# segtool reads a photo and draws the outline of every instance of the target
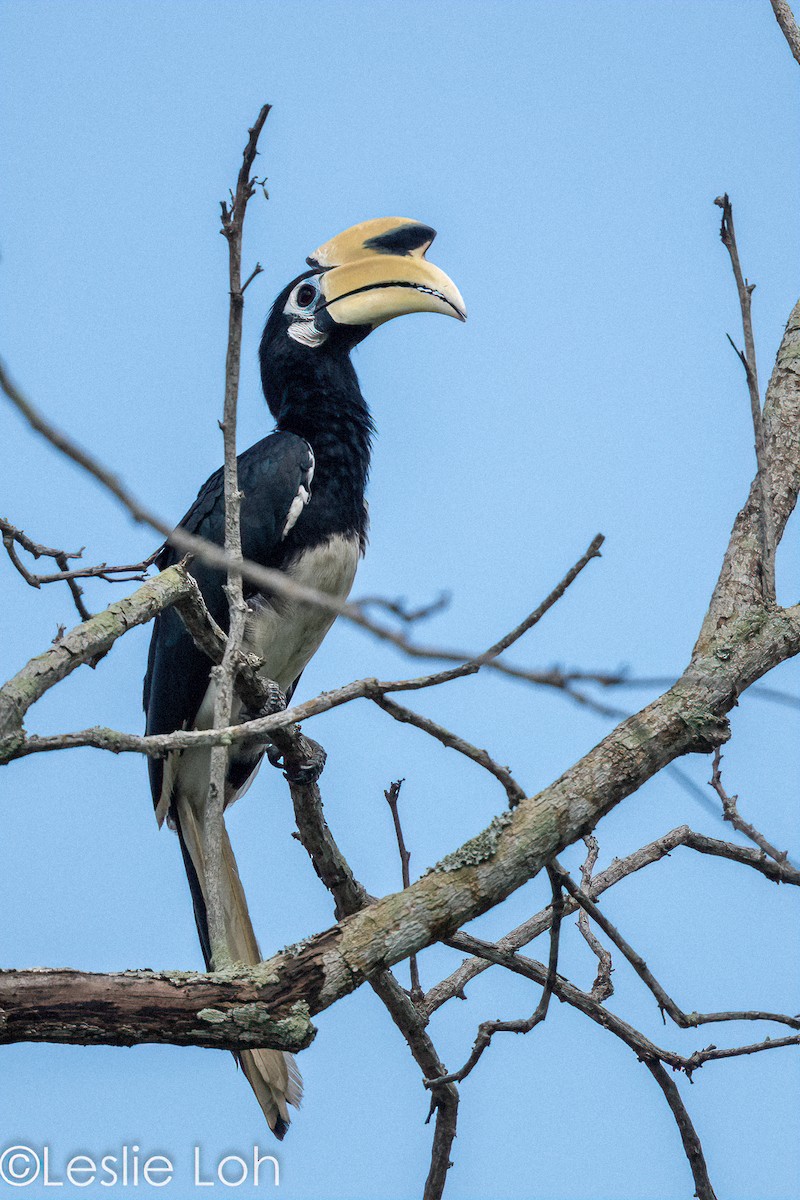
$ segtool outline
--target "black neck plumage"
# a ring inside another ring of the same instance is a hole
[[[365,492],[369,470],[373,424],[369,410],[360,390],[355,370],[347,354],[328,351],[325,347],[309,348],[297,346],[285,337],[277,347],[262,344],[261,371],[265,397],[281,431],[295,433],[311,445],[316,460],[311,493],[317,501],[308,511],[308,517],[315,511],[333,533],[357,534],[362,541],[366,534]]]

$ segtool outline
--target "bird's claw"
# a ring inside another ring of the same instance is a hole
[[[284,767],[283,756],[283,752],[272,742],[268,742],[265,749],[268,760],[273,767],[280,769]]]
[[[326,760],[326,753],[322,746],[312,739],[302,736],[298,740],[297,751],[291,754],[288,761],[284,758],[282,764],[286,778],[291,784],[306,785],[315,783],[322,774]]]
[[[267,717],[285,710],[287,706],[286,696],[279,686],[273,680],[266,680],[265,694],[262,704],[257,710],[246,706],[242,709],[241,718],[244,722]]]

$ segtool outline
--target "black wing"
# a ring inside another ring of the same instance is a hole
[[[292,433],[274,433],[251,447],[237,458],[239,485],[244,494],[241,509],[242,556],[265,566],[280,566],[283,554],[282,535],[289,509],[302,484],[307,486],[313,467],[313,454],[307,442]],[[211,663],[196,647],[175,610],[167,609],[156,618],[150,646],[143,698],[147,734],[166,733],[192,727],[207,687]],[[180,526],[219,545],[224,545],[224,493],[223,474],[221,468],[206,482]],[[191,567],[209,612],[224,629],[228,624],[228,603],[223,589],[226,574],[196,561]],[[154,804],[159,801],[163,771],[163,759],[148,759]],[[179,560],[179,553],[167,544],[156,561],[161,570]]]

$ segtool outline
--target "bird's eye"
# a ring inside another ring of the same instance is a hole
[[[318,288],[313,283],[305,282],[300,285],[295,293],[294,300],[298,308],[303,309],[309,308],[316,300],[319,294]]]

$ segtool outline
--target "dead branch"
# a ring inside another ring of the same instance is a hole
[[[760,529],[762,545],[762,576],[764,600],[770,603],[775,601],[775,534],[772,510],[768,459],[764,435],[751,311],[752,293],[756,286],[743,277],[736,240],[731,203],[727,193],[714,201],[722,210],[721,239],[729,253],[740,303],[744,336],[744,351],[739,352],[729,335],[729,340],[744,367],[750,398],[757,464],[756,487],[758,492],[760,512]]]
[[[627,1044],[648,1068],[663,1092],[676,1121],[695,1184],[697,1200],[717,1200],[710,1181],[700,1141],[676,1085],[662,1065],[665,1060],[672,1066],[682,1066],[685,1061],[670,1052],[660,1050],[642,1034],[602,1005],[588,993],[583,992],[558,975],[553,986],[554,994],[561,1000],[572,1005]],[[463,934],[447,942],[458,948],[485,955],[487,959],[537,982],[543,982],[547,977],[547,969],[540,963],[520,956],[498,951],[494,945]]]
[[[718,747],[714,754],[710,785],[718,795],[722,803],[724,819],[732,824],[735,829],[757,845],[768,856],[776,862],[782,871],[788,862],[788,852],[778,850],[751,824],[742,818],[737,807],[738,796],[729,797],[722,783],[721,772],[722,755]]]
[[[775,16],[795,60],[800,64],[800,33],[790,6],[786,0],[770,0]]]
[[[413,725],[427,733],[447,747],[455,750],[483,767],[498,779],[504,788],[508,798],[509,806],[513,808],[525,798],[525,792],[513,777],[509,769],[498,764],[485,749],[479,749],[458,735],[454,734],[429,718],[387,699],[385,695],[374,701],[378,706],[399,722]]]
[[[103,728],[98,728],[47,737],[18,738],[7,752],[5,761],[33,753],[88,746],[117,753],[134,752],[160,757],[171,751],[196,746],[226,745],[243,740],[275,739],[275,734],[294,722],[326,711],[359,698],[380,699],[388,692],[419,690],[477,673],[485,664],[529,630],[557,601],[591,559],[596,556],[602,538],[598,537],[542,603],[521,623],[483,654],[453,668],[416,678],[383,683],[374,679],[360,680],[326,693],[284,712],[217,729],[176,731],[172,734],[139,736]],[[210,620],[198,592],[191,594],[191,585],[186,582],[184,594],[175,598],[186,600],[180,611],[195,641],[215,662],[219,662],[218,646],[224,654],[226,642],[218,626]],[[238,678],[247,686],[255,684],[254,673],[257,666],[238,657]]]
[[[250,174],[256,156],[258,140],[270,110],[270,105],[263,105],[250,131],[231,208],[221,201],[222,231],[228,242],[230,297],[223,419],[221,423],[224,445],[224,549],[229,562],[225,590],[228,600],[228,634],[221,662],[210,671],[214,687],[214,729],[230,726],[238,659],[241,653],[247,614],[240,568],[242,557],[240,522],[241,493],[238,486],[236,431],[244,300],[241,275],[243,229],[248,201],[256,190]],[[228,747],[222,742],[211,749],[208,795],[203,815],[203,840],[207,871],[205,900],[213,962],[218,969],[229,962],[221,884],[223,869],[222,852],[228,759]]]
[[[384,791],[384,795],[391,812],[401,865],[401,874],[402,884],[404,889],[410,886],[410,854],[406,846],[399,811],[399,795],[404,780],[400,779],[391,783],[388,789]],[[415,1005],[419,1003],[423,996],[423,991],[421,986],[417,955],[411,955],[409,959],[410,982],[411,988],[410,994]]]
[[[736,1021],[772,1021],[800,1029],[800,1017],[757,1010],[743,1011],[726,1011],[707,1013],[686,1013],[679,1007],[653,975],[642,956],[637,953],[583,889],[579,888],[560,864],[555,863],[554,867],[562,885],[577,902],[583,911],[595,921],[620,951],[655,997],[663,1019],[666,1012],[675,1024],[684,1029],[697,1027],[703,1024]],[[595,994],[594,988],[591,992],[595,999],[604,999]]]
[[[353,606],[361,610],[368,608],[378,608],[388,613],[406,625],[413,624],[426,620],[448,608],[451,602],[452,597],[450,592],[443,590],[437,598],[427,604],[411,608],[405,598],[398,598],[393,600],[379,596],[363,596],[352,602]]]
[[[232,971],[221,973],[126,971],[107,976],[90,976],[69,969],[0,970],[0,1045],[26,1041],[94,1045],[128,1045],[151,1043],[199,1046],[221,1049],[271,1048],[298,1051],[308,1047],[316,1032],[302,1003],[284,1010],[271,1010],[260,997],[257,971],[245,975]]]
[[[343,917],[362,911],[372,901],[363,886],[355,877],[324,819],[320,791],[317,784],[298,784],[289,780],[299,838],[309,854],[316,872],[335,900],[337,916]],[[406,1042],[425,1079],[429,1076],[444,1075],[446,1071],[426,1030],[427,1018],[422,1015],[412,999],[400,985],[390,970],[379,970],[368,981],[383,1003]],[[422,1200],[440,1200],[451,1164],[449,1156],[456,1133],[459,1096],[453,1083],[443,1083],[433,1088],[430,1115],[436,1114],[430,1166]],[[404,871],[404,884],[407,876],[407,856]]]
[[[608,868],[593,878],[585,893],[594,900],[616,884],[655,862],[660,861],[681,846],[750,867],[775,883],[782,882],[800,886],[800,872],[791,867],[787,875],[775,864],[756,851],[699,834],[684,825],[671,831],[624,858],[615,859]],[[422,1007],[429,1016],[450,999],[463,996],[465,985],[492,965],[484,958],[474,957],[467,960],[449,976],[426,993]],[[552,914],[549,906],[514,929],[496,943],[501,950],[514,953],[551,928]],[[565,898],[565,916],[579,908],[575,898]]]
[[[591,929],[585,907],[580,907],[577,925],[581,934],[598,961],[597,974],[590,993],[594,999],[603,1002],[613,994],[614,989],[612,980],[613,964],[611,954],[600,942]],[[587,856],[581,868],[581,877],[584,890],[591,886],[592,875],[599,853],[599,844],[593,834],[589,834],[583,839],[587,849]],[[560,870],[559,864],[553,864],[553,868]],[[565,877],[561,874],[562,886]]]
[[[553,894],[551,909],[553,915],[550,927],[550,948],[549,961],[541,998],[530,1018],[513,1020],[494,1020],[481,1023],[469,1058],[459,1070],[443,1077],[425,1080],[425,1085],[431,1088],[445,1083],[457,1083],[463,1081],[475,1067],[496,1033],[505,1032],[527,1034],[546,1019],[557,976],[560,929],[563,911],[563,900],[558,873],[547,867]]]
[[[97,578],[114,583],[143,582],[147,571],[158,555],[157,550],[141,562],[117,565],[103,563],[70,569],[68,563],[82,558],[84,548],[76,552],[69,552],[49,547],[36,543],[8,520],[0,517],[0,530],[3,536],[3,543],[14,566],[28,584],[39,590],[43,585],[80,579]],[[15,541],[37,560],[42,557],[51,557],[61,569],[57,572],[44,575],[31,573],[17,556],[14,547]]]
[[[690,1079],[692,1072],[708,1062],[749,1055],[769,1050],[800,1045],[800,1036],[787,1036],[782,1038],[776,1038],[766,1037],[760,1042],[742,1046],[726,1048],[718,1048],[712,1045],[702,1050],[694,1052],[686,1061],[683,1069]]]

